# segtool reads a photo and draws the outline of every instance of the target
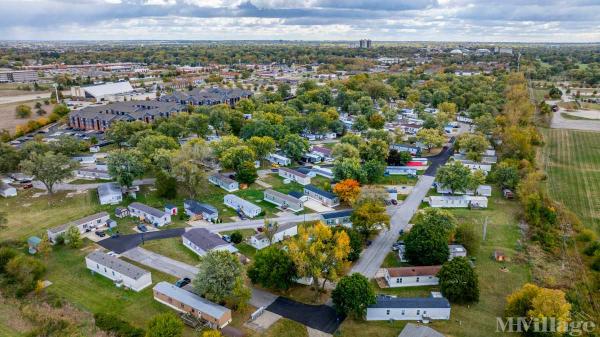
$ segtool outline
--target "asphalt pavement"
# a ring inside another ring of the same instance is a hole
[[[185,228],[176,228],[172,229],[169,229],[144,233],[140,233],[124,235],[121,235],[117,237],[112,237],[96,242],[103,247],[118,254],[123,253],[140,245],[144,241],[156,240],[174,237],[179,237],[185,233]]]

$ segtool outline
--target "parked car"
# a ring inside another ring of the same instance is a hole
[[[96,231],[95,234],[100,237],[105,237],[106,235],[104,231]]]
[[[138,224],[137,227],[138,230],[142,232],[146,232],[148,231],[147,227],[143,224]]]
[[[399,247],[404,244],[403,241],[399,241],[395,243],[392,245],[392,249],[393,251],[397,251],[401,248]]]
[[[121,235],[118,233],[113,233],[111,236],[111,238],[117,238]]]
[[[231,236],[229,235],[224,235],[223,234],[222,239],[225,241],[229,243],[231,243]]]
[[[185,277],[176,281],[175,286],[181,288],[190,283],[192,279]]]
[[[367,240],[366,243],[366,245],[367,247],[371,245],[372,243],[372,241],[371,240]]]
[[[263,227],[257,227],[257,231],[259,232],[263,232]]]
[[[396,199],[391,199],[391,203],[394,205],[397,205],[398,203]]]

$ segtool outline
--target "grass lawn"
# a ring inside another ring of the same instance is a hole
[[[419,178],[401,175],[388,175],[390,176],[385,176],[380,180],[378,184],[387,185],[415,185]]]
[[[235,245],[235,246],[239,251],[242,254],[251,259],[253,259],[257,251],[257,249],[256,249],[250,245],[244,242],[240,243]]]
[[[533,92],[534,96],[536,101],[539,102],[544,101],[546,96],[549,94],[549,89],[535,88],[534,87]]]
[[[400,260],[397,252],[392,251],[387,254],[381,267],[383,268],[387,268],[398,267],[407,266],[407,264],[400,262]]]
[[[111,313],[123,318],[135,326],[144,327],[153,316],[159,313],[169,311],[167,307],[155,301],[152,294],[152,286],[138,292],[116,288],[111,280],[99,275],[93,275],[85,266],[84,256],[93,248],[88,245],[87,249],[75,250],[64,247],[56,247],[46,260],[48,271],[45,278],[53,283],[47,290],[64,298],[79,308],[93,313],[100,312]],[[174,282],[176,278],[151,269],[153,284],[162,281]]]
[[[600,233],[600,133],[555,129],[543,129],[545,144],[541,152],[541,162],[552,183],[545,185],[551,197],[561,202],[570,210],[576,213],[587,227],[594,229],[596,233]]]
[[[574,115],[567,113],[561,113],[562,117],[566,119],[573,120],[593,120],[597,121],[598,119],[582,117],[580,116]]]
[[[496,317],[502,315],[504,309],[506,296],[530,280],[530,271],[526,262],[522,259],[518,243],[520,236],[517,217],[518,211],[518,204],[514,201],[507,201],[498,196],[496,190],[487,210],[454,209],[449,211],[454,213],[460,223],[471,223],[481,228],[484,221],[488,217],[487,238],[482,243],[478,252],[475,256],[475,267],[479,278],[480,294],[480,302],[469,305],[452,304],[450,321],[436,321],[431,323],[431,327],[447,335],[466,337],[476,337],[492,335],[509,336],[495,333],[496,325]],[[397,336],[405,323],[401,322],[390,323],[386,321],[378,322],[363,322],[351,320],[347,320],[341,325],[342,336],[348,337],[369,336]],[[438,289],[434,287],[422,287],[407,289],[380,289],[376,288],[378,292],[410,297],[415,296],[427,296],[429,291]],[[511,262],[499,263],[490,258],[495,249],[501,249],[509,257]],[[507,272],[500,271],[503,266],[507,268]],[[387,263],[391,263],[388,256]]]
[[[181,238],[177,237],[164,239],[147,241],[140,247],[174,259],[194,266],[198,264],[200,259],[197,255],[183,245]]]
[[[261,335],[264,337],[307,337],[308,333],[306,327],[303,325],[294,321],[288,319],[282,318],[270,327],[268,331]]]

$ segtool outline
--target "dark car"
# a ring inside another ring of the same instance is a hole
[[[367,240],[366,243],[366,245],[367,247],[371,245],[372,243],[372,241],[371,240]]]
[[[182,278],[177,281],[176,280],[175,286],[181,288],[190,283],[192,279],[185,277],[183,278]]]
[[[104,231],[96,231],[95,234],[100,237],[105,237],[106,235]]]
[[[146,226],[142,224],[138,224],[137,227],[138,230],[142,232],[147,232],[148,230]]]
[[[396,199],[391,199],[391,203],[394,205],[397,205],[398,203]]]
[[[120,237],[120,234],[118,233],[113,233],[111,236],[111,238],[116,238]]]

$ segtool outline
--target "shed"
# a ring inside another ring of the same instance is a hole
[[[36,254],[39,246],[42,240],[42,239],[36,236],[32,236],[27,239],[29,249],[28,250],[30,254]]]

